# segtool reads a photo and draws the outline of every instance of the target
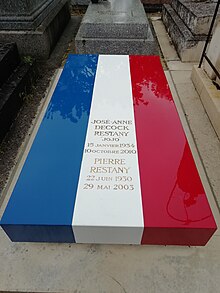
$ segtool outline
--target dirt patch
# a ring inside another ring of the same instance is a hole
[[[84,5],[73,5],[71,9],[71,15],[74,16],[82,16],[84,15],[86,11],[88,6]]]

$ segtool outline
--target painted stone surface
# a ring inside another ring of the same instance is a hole
[[[68,59],[22,170],[1,221],[1,225],[12,241],[63,242],[90,243],[184,245],[205,245],[217,228],[196,167],[158,56],[98,55],[70,55]]]

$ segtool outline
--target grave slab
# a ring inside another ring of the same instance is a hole
[[[28,1],[24,0],[20,1],[15,1],[11,0],[9,1],[1,1],[0,6],[0,42],[16,42],[20,53],[23,55],[30,55],[42,59],[47,59],[64,29],[70,18],[70,14],[68,0],[42,0],[38,1],[34,0]]]
[[[183,21],[186,25],[191,31],[194,35],[207,35],[209,30],[214,13],[216,5],[216,1],[203,1],[181,0],[172,0],[172,6]],[[220,18],[220,11],[217,15],[216,20],[216,24],[217,24]]]
[[[200,178],[161,65],[159,57],[155,56],[87,55],[70,55],[63,71],[14,188],[0,223],[12,241],[43,242],[60,242],[126,244],[198,245],[205,245],[217,228]]]
[[[181,18],[176,12],[170,4],[164,4],[162,11],[162,19],[167,31],[170,36],[175,47],[182,62],[198,62],[207,37],[206,35],[194,35]]]
[[[109,1],[105,1],[95,5],[91,2],[83,19],[78,33],[76,37],[76,47],[77,53],[122,54],[138,54],[138,47],[139,49],[139,54],[146,54],[153,55],[158,54],[158,48],[151,31],[151,29],[145,12],[140,0],[117,1],[111,0]]]
[[[26,1],[28,0],[16,1],[10,0],[6,2],[1,0],[0,7],[0,30],[35,30],[41,23],[50,13],[50,11],[56,7],[60,0],[32,0]]]

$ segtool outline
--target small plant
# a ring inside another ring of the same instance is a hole
[[[29,64],[32,65],[34,61],[34,59],[30,56],[23,56],[23,60],[24,62]]]

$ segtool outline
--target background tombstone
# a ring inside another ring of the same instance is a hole
[[[157,43],[154,38],[152,33],[151,28],[142,4],[140,0],[110,0],[106,1],[101,1],[97,4],[90,3],[86,13],[82,21],[80,28],[76,37],[76,52],[80,54],[128,54],[153,55],[158,54],[158,50]]]
[[[202,0],[172,0],[170,4],[164,4],[162,11],[162,19],[168,33],[171,39],[182,62],[198,62],[200,58],[207,38],[208,32],[213,16],[215,10],[216,4],[215,0],[206,1]],[[220,11],[217,16],[217,19],[220,19]]]
[[[21,0],[19,1],[10,0],[6,1],[0,1],[0,42],[16,42],[19,50],[21,54],[31,55],[42,58],[48,58],[49,54],[56,43],[59,37],[70,18],[69,6],[68,5],[68,0]]]

